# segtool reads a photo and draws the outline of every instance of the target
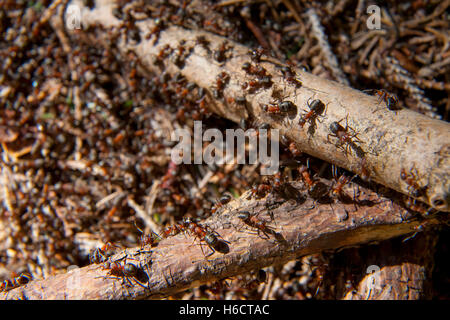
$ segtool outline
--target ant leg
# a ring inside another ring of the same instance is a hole
[[[216,251],[214,248],[209,245],[207,246],[213,251],[211,253],[205,256],[205,258],[206,258],[214,254]]]

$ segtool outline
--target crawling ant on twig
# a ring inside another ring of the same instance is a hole
[[[311,127],[315,127],[315,121],[320,115],[320,117],[324,117],[326,113],[326,107],[324,103],[318,99],[313,100],[310,104],[309,102],[311,99],[310,97],[307,102],[307,106],[309,107],[310,111],[302,115],[301,116],[299,120],[299,124],[302,129],[306,122],[310,123]],[[322,114],[325,110],[325,114],[323,116]]]
[[[262,62],[261,61],[262,55],[266,53],[266,51],[264,48],[260,47],[259,47],[255,49],[250,49],[248,50],[248,54],[249,54],[252,61],[256,63]]]
[[[224,253],[228,252],[228,246],[225,244],[230,242],[223,239],[219,239],[220,235],[216,231],[210,230],[208,228],[196,223],[189,219],[187,219],[183,222],[186,228],[192,235],[194,235],[195,239],[199,239],[202,252],[206,259],[217,251]],[[205,242],[207,246],[213,251],[206,256],[202,246],[201,241]]]
[[[145,275],[142,269],[139,268],[135,265],[131,263],[126,263],[122,264],[116,261],[114,262],[107,262],[103,265],[103,269],[107,269],[108,271],[107,276],[104,276],[103,279],[116,279],[120,278],[124,281],[126,280],[132,287],[133,285],[129,278],[134,279],[142,288],[148,289],[148,287],[144,286],[140,280],[144,278],[148,279],[148,275]]]
[[[308,187],[308,194],[315,200],[319,200],[325,196],[328,192],[329,191],[326,185],[323,183],[319,181],[314,179],[311,175],[308,170],[308,166],[301,165],[298,169],[298,170],[301,175],[303,180]]]
[[[281,115],[283,116],[287,114],[287,115],[291,115],[291,116],[297,113],[297,106],[293,103],[290,101],[282,101],[279,103],[271,103],[267,105],[263,105],[262,107],[265,112],[272,115]]]
[[[211,209],[211,214],[214,214],[218,209],[223,207],[226,204],[231,201],[232,197],[231,195],[227,194],[226,194],[220,198]]]
[[[271,87],[273,83],[271,79],[271,78],[270,74],[269,76],[265,76],[261,78],[248,81],[249,82],[244,82],[241,87],[243,90],[247,90],[248,93],[252,94],[259,90],[260,89],[265,88],[267,89]]]
[[[237,216],[242,222],[251,227],[257,229],[257,233],[260,237],[260,232],[265,235],[264,239],[269,239],[269,235],[267,234],[272,234],[275,232],[268,226],[267,225],[267,221],[261,219],[257,217],[259,213],[255,214],[251,214],[250,212],[246,211],[240,211]]]
[[[250,196],[255,196],[257,199],[265,197],[272,189],[272,186],[269,185],[264,183],[263,183],[256,185],[257,184],[253,185],[253,186],[250,193]]]
[[[417,204],[415,199],[412,198],[408,196],[404,195],[404,204],[406,208],[410,210],[421,214],[426,216],[431,214],[435,209],[431,207],[428,210],[424,205],[420,204]]]
[[[345,119],[346,119],[346,127],[344,128],[340,123],[343,119],[337,122],[332,122],[329,127],[332,133],[327,135],[327,141],[330,142],[328,137],[332,136],[338,138],[339,142],[336,146],[343,149],[346,155],[348,151],[347,148],[350,147],[356,149],[357,147],[353,139],[356,141],[361,142],[357,136],[358,134],[354,129],[348,126],[348,114]],[[342,147],[345,143],[346,147]]]
[[[223,97],[223,91],[230,79],[230,76],[225,72],[221,72],[216,78],[216,83],[214,88],[213,86],[213,94],[214,98],[218,99]]]
[[[228,41],[224,40],[218,48],[219,49],[215,50],[213,55],[215,60],[220,63],[222,63],[229,59],[230,57],[226,54],[228,50],[232,49],[233,48],[228,45]]]
[[[161,236],[154,232],[150,230],[150,233],[148,234],[145,233],[142,229],[137,226],[136,221],[134,221],[135,226],[141,233],[141,235],[139,241],[142,249],[144,246],[149,245],[152,247],[156,246],[158,244],[158,240],[162,238]]]
[[[302,86],[302,82],[298,79],[296,78],[296,74],[295,72],[291,66],[284,66],[280,68],[285,80],[289,83],[293,85],[297,88],[299,88]]]
[[[206,38],[205,36],[201,35],[196,37],[196,44],[197,44],[201,46],[206,50],[208,55],[212,54],[211,53],[211,49],[209,47],[210,43]]]
[[[381,100],[385,102],[387,108],[392,111],[397,111],[402,109],[398,105],[398,99],[395,95],[391,94],[384,90],[370,89],[362,91],[365,92],[370,93],[379,97],[379,102],[377,103],[381,103]],[[376,109],[378,110],[373,111],[373,114],[374,113],[381,109]]]
[[[251,75],[255,75],[260,79],[264,78],[265,77],[271,77],[267,72],[267,70],[263,67],[258,65],[258,66],[253,65],[249,62],[245,62],[242,66],[242,68],[247,74]]]
[[[108,242],[99,248],[97,248],[90,253],[89,258],[91,263],[96,264],[101,263],[105,261],[111,256],[114,254],[114,248],[118,247],[110,242]]]
[[[165,21],[159,18],[157,18],[154,20],[155,24],[154,26],[151,30],[150,33],[145,36],[146,40],[150,40],[155,34],[155,39],[153,43],[153,45],[156,45],[159,40],[160,34],[162,30],[166,28]]]
[[[400,177],[408,186],[407,188],[411,195],[416,198],[421,196],[424,194],[426,187],[420,187],[417,180],[418,180],[418,174],[417,170],[413,164],[413,166],[410,170],[409,175],[403,167],[401,170]]]
[[[32,278],[30,274],[26,273],[21,273],[20,275],[11,279],[4,280],[0,285],[0,292],[8,291],[15,288],[19,287],[19,286],[27,284],[31,279]]]
[[[335,180],[335,182],[331,188],[330,193],[331,196],[336,198],[345,203],[347,202],[351,202],[352,201],[350,197],[343,191],[344,186],[351,182],[355,176],[351,178],[343,173],[338,179],[337,176],[337,167],[333,165],[332,166],[332,174]]]

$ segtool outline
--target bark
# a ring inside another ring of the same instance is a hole
[[[243,63],[250,61],[247,47],[210,33],[170,26],[154,33],[155,22],[151,19],[138,20],[135,24],[140,32],[140,41],[136,42],[126,37],[126,31],[117,36],[117,30],[126,30],[124,23],[112,14],[114,3],[107,1],[98,1],[92,10],[83,6],[81,1],[73,1],[81,10],[83,27],[101,27],[94,37],[92,32],[84,34],[93,44],[114,42],[125,56],[130,51],[136,53],[140,62],[151,72],[159,73],[163,70],[174,76],[178,71],[190,82],[208,90],[208,107],[215,113],[238,123],[244,118],[256,119],[255,123],[268,123],[273,128],[280,129],[280,134],[293,141],[301,151],[363,176],[369,176],[372,180],[411,197],[417,189],[417,199],[425,202],[440,211],[450,211],[449,200],[450,145],[448,141],[450,126],[445,121],[436,120],[407,109],[392,111],[387,108],[384,101],[333,81],[323,79],[295,68],[296,77],[301,83],[301,88],[287,81],[280,70],[284,63],[264,55],[259,65],[264,66],[274,83],[270,87],[252,92],[242,89],[242,83],[255,79],[242,70]],[[262,105],[279,102],[289,100],[296,105],[297,111],[295,118],[269,116],[263,110]],[[303,127],[298,126],[298,119],[309,110],[307,103],[313,99],[319,99],[327,106],[323,116]],[[330,123],[339,122],[344,127],[348,126],[350,135],[358,134],[342,145],[337,137],[331,136]],[[223,93],[223,98],[215,99],[213,93],[217,77],[222,72],[226,72],[231,78]],[[190,53],[181,58],[174,52],[158,63],[157,56],[167,44],[175,51],[181,44]],[[228,48],[224,62],[214,60],[214,54],[225,41]],[[196,41],[201,34],[210,42],[210,53]],[[416,183],[415,188],[400,178],[403,169]],[[245,106],[231,100],[244,96],[247,101]]]

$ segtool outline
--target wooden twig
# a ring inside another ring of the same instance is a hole
[[[390,199],[382,197],[372,191],[359,187],[359,195],[354,202],[337,206],[331,200],[321,204],[308,197],[303,183],[286,183],[283,187],[261,199],[254,198],[250,191],[223,207],[214,215],[200,224],[217,232],[221,246],[215,248],[215,253],[207,257],[211,251],[205,243],[194,239],[189,233],[181,234],[161,240],[156,247],[150,247],[127,249],[109,258],[111,262],[131,263],[139,267],[142,273],[138,283],[133,277],[111,279],[102,264],[94,264],[42,280],[35,280],[26,285],[0,294],[0,299],[141,299],[145,298],[158,299],[216,280],[231,277],[275,264],[287,262],[300,256],[382,240],[413,232],[422,222]],[[238,216],[238,212],[248,211],[266,222],[267,228],[259,231],[247,225]],[[428,223],[439,223],[436,217],[427,218]]]

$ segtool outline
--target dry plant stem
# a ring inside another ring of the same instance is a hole
[[[132,277],[127,280],[106,278],[108,271],[103,269],[101,265],[92,265],[42,280],[35,280],[24,286],[0,294],[0,299],[140,299],[146,298],[159,299],[215,280],[231,277],[275,264],[284,263],[305,255],[383,240],[405,234],[410,234],[421,222],[391,200],[386,198],[381,198],[374,192],[361,187],[356,201],[361,204],[352,203],[336,205],[332,203],[319,204],[307,197],[303,183],[292,183],[290,195],[297,193],[296,200],[285,198],[282,193],[272,193],[262,199],[249,198],[250,191],[225,206],[219,212],[202,223],[218,233],[223,246],[206,259],[211,250],[202,242],[201,248],[198,240],[187,234],[182,234],[162,240],[154,249],[149,247],[128,249],[111,257],[112,261],[132,263],[141,267],[148,277],[148,281],[142,279],[140,286]],[[264,233],[246,225],[237,217],[237,213],[244,210],[258,214],[258,218],[266,221],[268,228]],[[437,223],[436,218],[429,218],[428,223]]]
[[[196,45],[196,37],[202,35],[211,42],[211,50],[216,50],[227,39],[205,32],[188,30],[177,27],[169,27],[161,31],[156,42],[156,34],[146,41],[146,37],[155,24],[152,19],[135,22],[141,31],[141,41],[137,43],[130,39],[119,38],[114,40],[124,54],[130,50],[135,52],[143,64],[151,71],[161,73],[160,67],[154,63],[156,57],[164,46],[169,45],[174,49],[178,47],[181,40],[185,40],[185,46],[194,48],[192,52],[186,59],[184,67],[180,69],[172,61],[171,57],[164,58],[164,69],[172,75],[179,72],[189,81],[209,90],[209,107],[213,112],[236,122],[251,115],[257,119],[259,123],[268,123],[297,144],[302,151],[361,175],[363,158],[372,180],[410,196],[411,188],[399,177],[403,168],[409,173],[411,169],[417,170],[418,185],[426,190],[418,199],[427,203],[440,211],[450,211],[449,198],[450,191],[449,178],[450,167],[448,138],[450,134],[450,125],[445,122],[433,119],[406,109],[395,112],[387,109],[384,101],[330,80],[323,79],[300,70],[296,70],[298,77],[302,83],[302,88],[296,88],[284,79],[278,67],[283,64],[270,57],[260,63],[272,76],[273,86],[269,89],[262,89],[252,94],[246,93],[241,87],[243,82],[251,79],[242,68],[243,63],[249,61],[248,48],[236,43],[228,42],[232,48],[229,52],[231,56],[225,63],[220,64],[199,45]],[[83,6],[81,2],[72,1],[81,7],[83,28],[89,26],[101,26],[106,30],[119,27],[121,22],[111,14],[114,5],[107,1],[98,1],[93,11]],[[261,106],[275,101],[272,95],[277,90],[285,99],[293,102],[298,108],[298,114],[294,120],[276,119],[264,113]],[[323,122],[317,124],[316,131],[312,135],[307,124],[301,129],[297,123],[302,113],[309,109],[306,106],[308,99],[319,99],[328,106]],[[341,147],[335,137],[329,137],[331,122],[339,121],[345,128],[346,122],[357,133],[360,142],[356,142],[348,148]],[[224,92],[224,99],[214,99],[211,90],[218,74],[224,70],[230,75],[230,81]],[[100,30],[94,39],[91,32],[85,34],[93,43],[106,42],[111,35],[107,32]],[[228,103],[226,98],[233,98],[245,96],[248,102],[246,107],[233,103]],[[83,35],[82,29],[79,34]]]

